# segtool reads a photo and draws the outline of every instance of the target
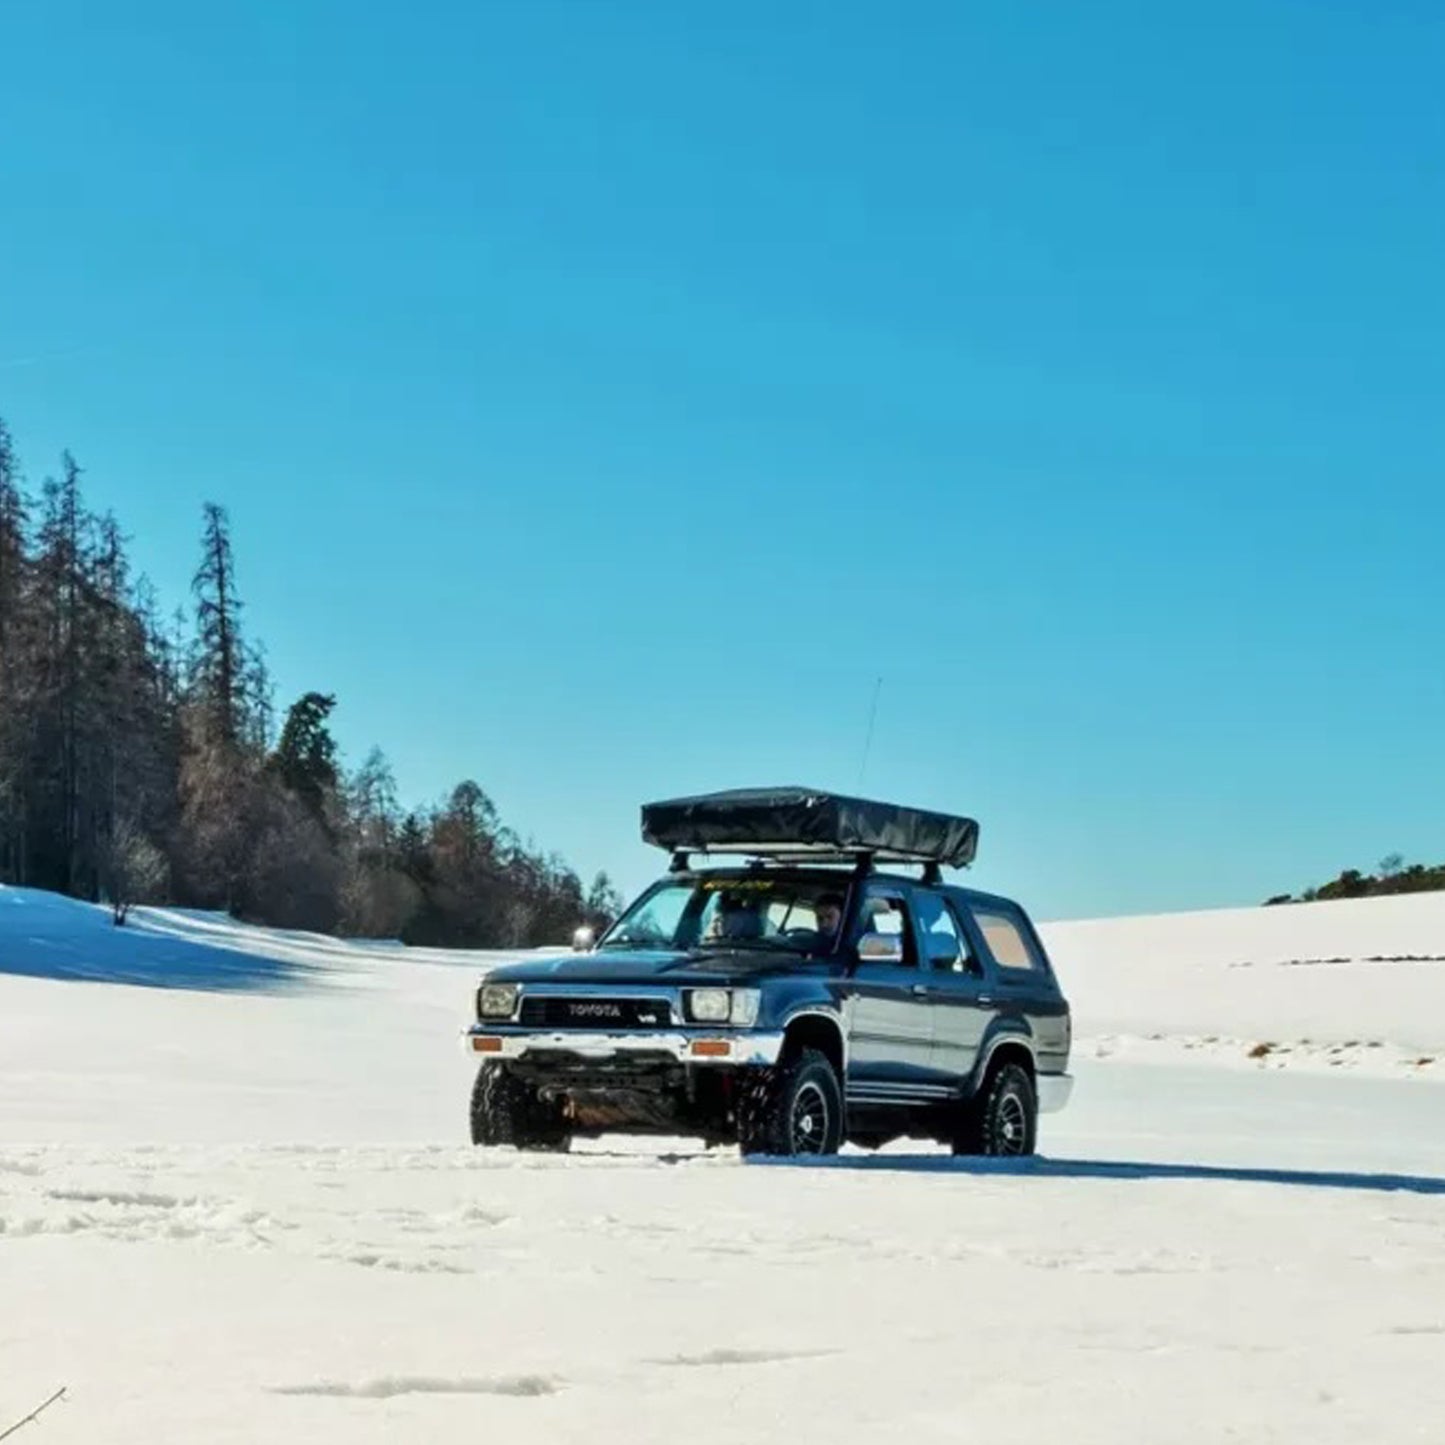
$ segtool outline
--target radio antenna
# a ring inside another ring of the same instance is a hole
[[[882,683],[883,679],[880,675],[876,680],[865,738],[865,742],[859,774],[859,788],[863,786],[875,728]]]

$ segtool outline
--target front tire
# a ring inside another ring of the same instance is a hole
[[[535,1092],[495,1062],[485,1062],[480,1066],[471,1094],[469,1115],[471,1143],[483,1146],[511,1145],[519,1149],[564,1152],[570,1147],[571,1137],[561,1110],[538,1097]]]
[[[993,1075],[980,1099],[970,1109],[952,1142],[954,1156],[1024,1157],[1034,1154],[1037,1137],[1037,1100],[1031,1076],[1021,1065],[1007,1063]]]
[[[773,1069],[762,1071],[743,1094],[738,1117],[739,1146],[744,1155],[774,1155],[792,1157],[824,1156],[837,1153],[842,1141],[844,1122],[843,1097],[837,1074],[828,1058],[818,1050],[804,1049]]]

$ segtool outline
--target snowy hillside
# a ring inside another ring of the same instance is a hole
[[[484,958],[252,930],[212,916],[146,909],[117,931],[101,909],[0,888],[0,1430],[63,1384],[69,1394],[20,1437],[42,1441],[421,1441],[468,1435],[534,1441],[843,1441],[1148,1441],[1436,1439],[1445,1407],[1445,1064],[1445,895],[1054,925],[1043,930],[1076,1009],[1078,1094],[1067,1113],[1044,1121],[1041,1162],[993,1169],[907,1146],[818,1166],[742,1166],[731,1151],[603,1143],[563,1159],[471,1150],[462,1143],[470,1065],[458,1042]]]
[[[487,954],[423,950],[251,928],[216,915],[138,908],[125,929],[113,929],[107,911],[32,891],[0,888],[0,1141],[119,1140],[148,1142],[456,1139],[470,1064],[458,1043]]]
[[[1077,1032],[1089,1040],[1121,1035],[1120,1044],[1149,1038],[1238,1060],[1260,1044],[1272,1044],[1267,1067],[1322,1066],[1386,1073],[1445,1066],[1445,893],[1056,924],[1043,929],[1074,1002]]]

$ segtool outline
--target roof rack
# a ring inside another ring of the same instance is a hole
[[[969,819],[794,787],[738,790],[647,804],[642,809],[642,839],[673,853],[673,867],[686,869],[689,854],[738,856],[781,865],[852,864],[862,872],[876,864],[916,864],[936,878],[941,866],[967,867],[977,853],[978,823]]]
[[[693,872],[694,859],[735,858],[745,861],[749,871],[763,872],[777,868],[850,867],[856,876],[867,876],[878,866],[920,866],[922,882],[936,884],[941,880],[941,865],[937,860],[901,854],[881,854],[866,850],[847,851],[819,849],[756,853],[747,849],[710,848],[674,851],[669,863],[669,873]]]

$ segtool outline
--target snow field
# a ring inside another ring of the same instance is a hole
[[[546,1441],[1038,1441],[1439,1441],[1445,1404],[1445,1100],[1436,1067],[1412,1062],[1445,1050],[1445,965],[1417,955],[1445,955],[1445,899],[1432,897],[1051,926],[1044,931],[1076,1009],[1078,1091],[1067,1113],[1044,1120],[1041,1163],[998,1170],[906,1144],[821,1167],[753,1166],[682,1143],[607,1142],[562,1159],[469,1149],[462,1141],[470,1063],[458,1045],[481,959],[252,931],[209,917],[148,911],[120,939],[95,909],[0,889],[0,1430],[64,1383],[69,1395],[23,1432],[32,1441],[423,1441],[459,1437]],[[156,987],[161,959],[191,987]]]

